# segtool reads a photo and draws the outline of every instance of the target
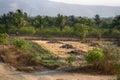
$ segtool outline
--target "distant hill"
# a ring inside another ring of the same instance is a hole
[[[21,9],[26,12],[30,15],[34,16],[37,15],[42,15],[55,16],[59,13],[65,15],[72,15],[79,16],[92,17],[96,14],[98,14],[102,17],[112,17],[116,15],[119,15],[120,13],[120,5],[119,7],[105,6],[94,6],[84,5],[68,4],[63,3],[51,2],[47,0],[0,0],[0,15],[9,11],[13,11],[14,9],[14,11],[19,8],[20,9]]]

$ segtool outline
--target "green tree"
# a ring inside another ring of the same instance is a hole
[[[119,29],[120,31],[120,15],[117,15],[113,20],[112,27],[115,28]]]
[[[14,22],[16,26],[17,28],[18,26],[18,30],[19,29],[24,26],[26,25],[26,21],[24,15],[25,15],[22,11],[18,9],[15,13],[15,18],[14,16],[15,20]]]
[[[96,28],[96,33],[98,40],[101,40],[102,34],[104,33],[104,29],[102,28]]]
[[[87,36],[88,32],[88,26],[85,26],[87,25],[77,23],[74,28],[74,33],[82,39],[82,40]]]
[[[57,25],[60,27],[60,31],[63,31],[63,27],[65,26],[66,22],[66,18],[63,17],[65,16],[58,14],[56,21],[57,21]]]
[[[94,19],[95,23],[98,27],[100,26],[101,22],[100,16],[97,14],[96,14]]]

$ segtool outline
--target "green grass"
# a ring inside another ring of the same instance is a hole
[[[49,51],[41,47],[39,44],[29,41],[31,45],[31,47],[29,51],[27,52],[31,55],[32,55],[33,58],[38,60],[42,61],[42,63],[43,65],[48,67],[53,66],[59,66],[63,63],[54,55],[52,55],[54,54]]]
[[[22,52],[31,56],[31,60],[32,59],[42,62],[41,64],[46,67],[50,67],[49,68],[54,66],[58,66],[57,67],[61,65],[61,63],[59,59],[49,51],[45,49],[38,44],[34,42],[28,40],[24,40],[27,44],[28,42],[30,46],[28,46],[30,47],[25,50],[22,50],[17,47],[13,44],[12,45],[12,41],[15,39],[11,39],[10,41],[11,45],[15,46],[15,48],[16,48],[22,51]]]

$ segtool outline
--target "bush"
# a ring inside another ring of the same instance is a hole
[[[97,47],[93,48],[92,50],[88,51],[88,52],[85,56],[85,58],[88,63],[92,63],[94,66],[98,66],[101,61],[104,60],[105,57],[101,49]]]
[[[114,74],[112,73],[116,73],[120,75],[120,61],[119,63],[120,59],[120,48],[112,45],[109,45],[102,47],[105,57],[105,58],[101,65],[103,71],[104,70],[106,72],[110,73]]]
[[[36,32],[35,28],[33,27],[22,27],[20,30],[20,34],[30,34],[28,35],[32,34],[35,34]]]
[[[4,34],[0,34],[0,43],[2,44],[6,44],[8,41],[8,37],[9,37],[7,33],[2,33]]]
[[[76,59],[74,55],[71,55],[67,57],[66,60],[70,67],[71,65],[72,67],[72,61],[73,63]]]
[[[111,36],[115,38],[120,38],[120,30],[114,29],[112,29],[112,31]]]
[[[29,50],[30,49],[30,45],[29,42],[23,39],[18,39],[16,38],[12,40],[12,44],[17,48],[23,50]]]
[[[14,26],[11,26],[8,32],[11,34],[16,34],[18,30],[18,28]]]
[[[5,25],[1,24],[0,25],[0,33],[5,33],[6,32]]]

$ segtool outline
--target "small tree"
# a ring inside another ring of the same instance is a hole
[[[100,16],[97,14],[96,14],[94,19],[95,23],[98,27],[100,26],[101,22]]]
[[[83,24],[79,24],[79,23],[75,25],[74,29],[74,33],[82,39],[82,40],[87,36],[88,32],[88,26],[87,26]]]
[[[104,32],[104,30],[100,28],[96,28],[96,32],[98,40],[101,40],[102,36],[102,35]]]

